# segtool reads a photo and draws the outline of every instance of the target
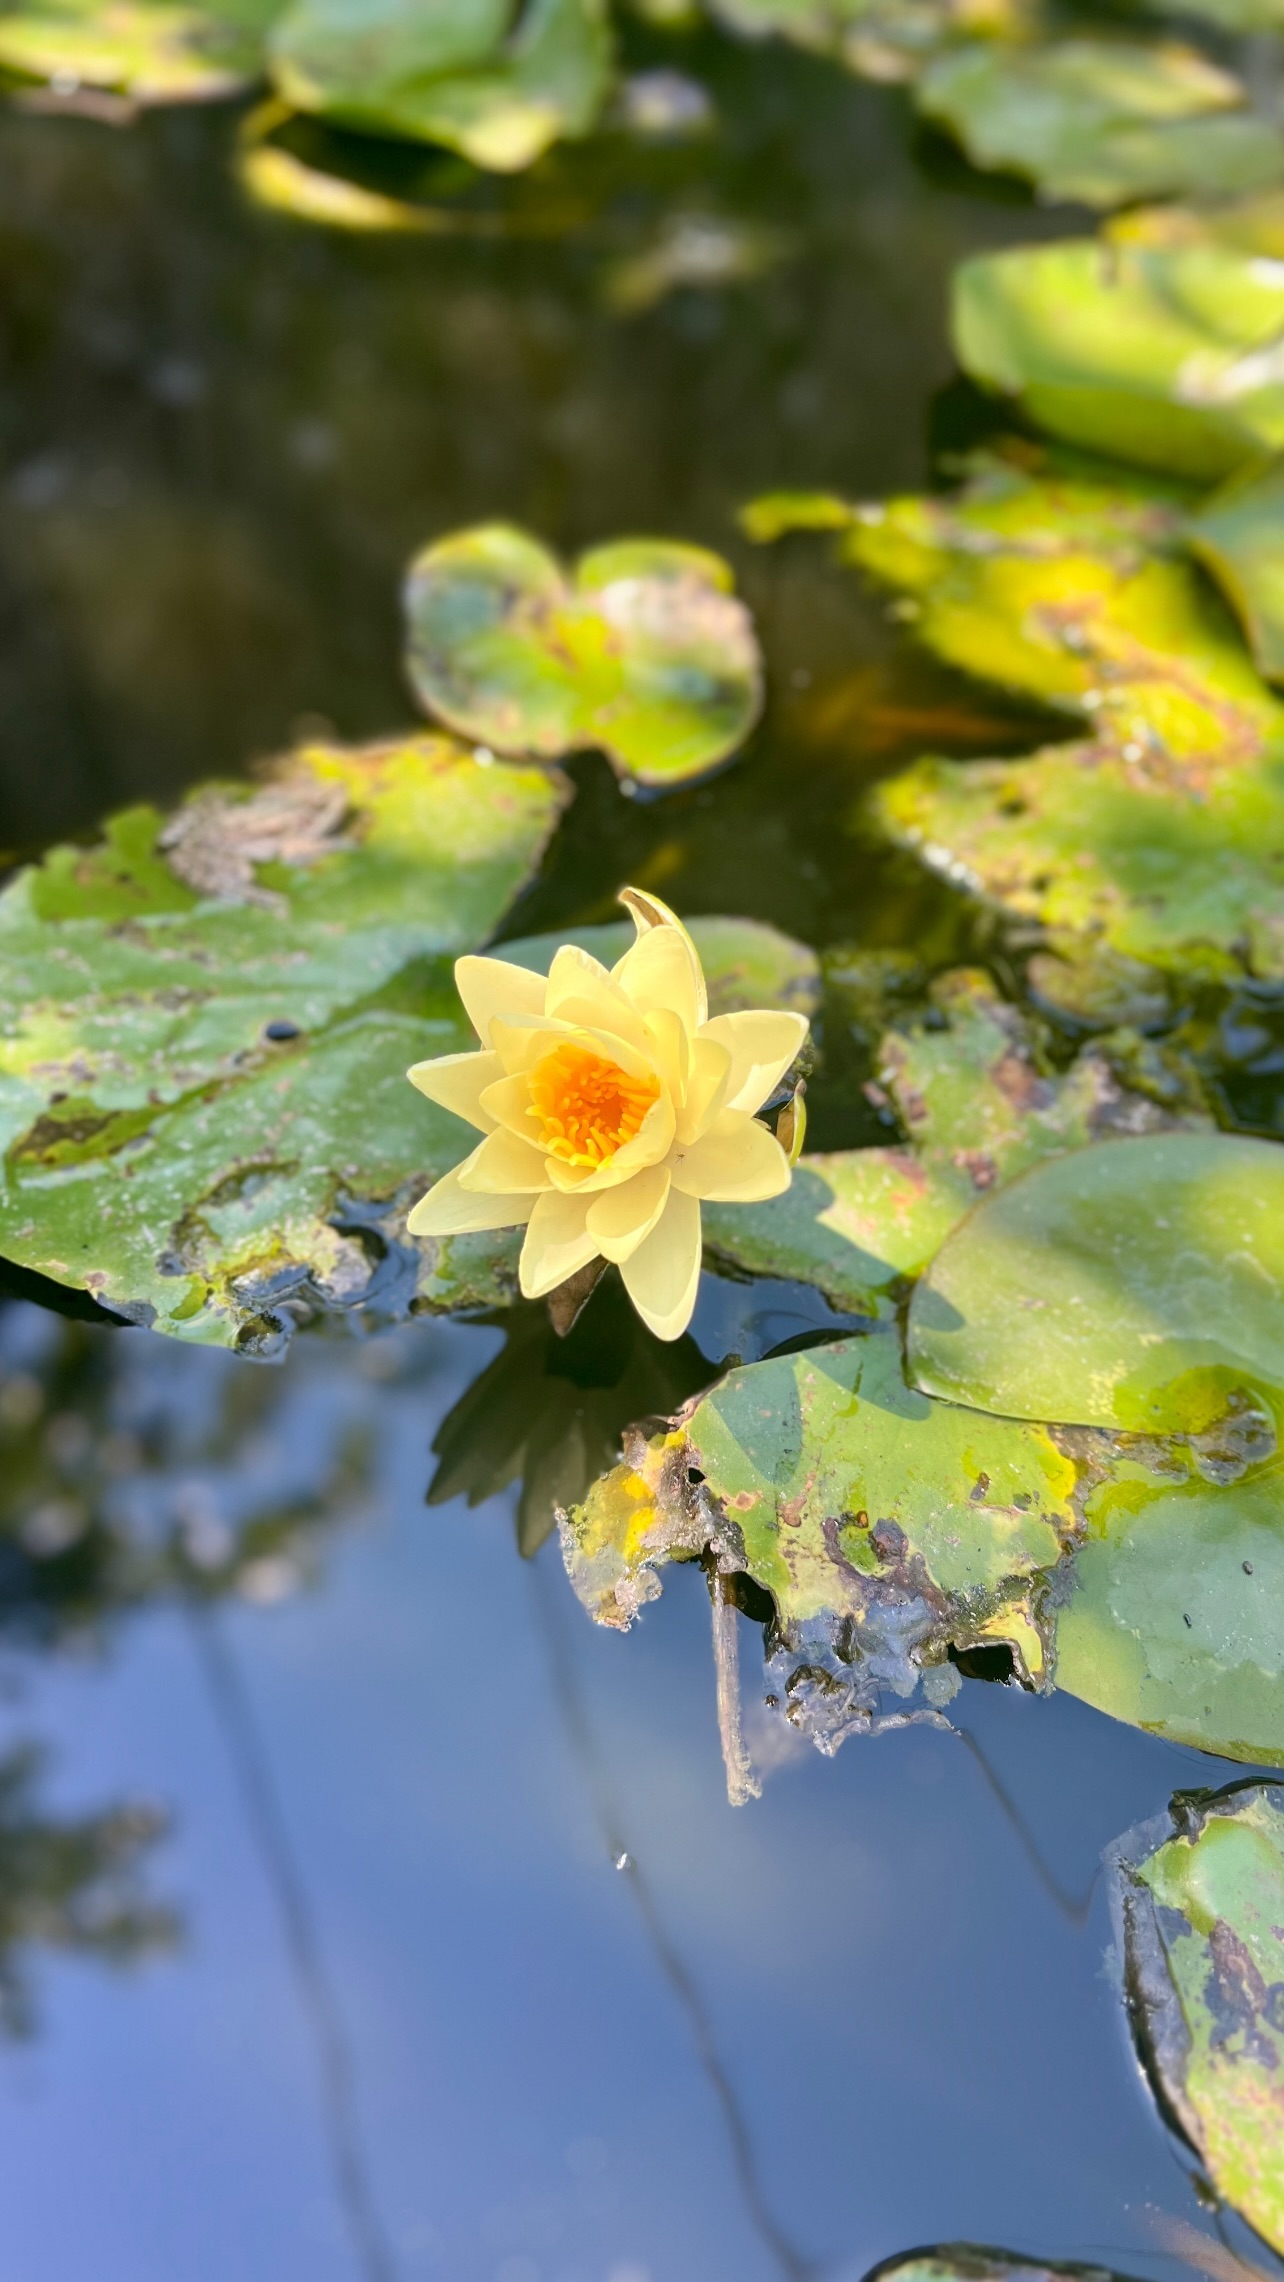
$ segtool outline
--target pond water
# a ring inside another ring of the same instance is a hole
[[[13,2281],[382,2282],[742,2282],[847,2276],[915,2243],[965,2238],[1152,2275],[1224,2271],[1225,2246],[1139,2078],[1110,1974],[1101,1848],[1223,1765],[1112,1723],[1073,1701],[968,1681],[953,1708],[958,1734],[912,1727],[825,1757],[755,1730],[766,1790],[747,1810],[725,1802],[704,1578],[682,1569],[628,1637],[594,1631],[570,1595],[553,1541],[527,1561],[516,1546],[522,1467],[581,1432],[598,1465],[624,1422],[831,1320],[814,1293],[707,1282],[691,1341],[661,1364],[599,1339],[558,1360],[535,1316],[300,1340],[277,1370],[7,1303],[1,1324],[0,1756],[40,1747],[0,1909],[9,2010],[31,2016],[0,2052],[0,2270]],[[121,133],[89,120],[4,113],[0,289],[4,342],[0,839],[16,852],[89,828],[110,807],[243,767],[320,721],[355,739],[403,724],[396,589],[406,555],[433,533],[501,514],[568,548],[639,527],[726,551],[756,614],[773,682],[768,721],[734,772],[659,803],[623,802],[601,760],[574,764],[578,798],[552,859],[505,925],[512,934],[605,917],[624,877],[692,912],[741,910],[821,944],[910,945],[932,965],[976,950],[977,924],[948,890],[862,842],[854,812],[862,785],[925,747],[967,755],[1029,740],[1001,703],[915,656],[887,609],[801,544],[758,554],[737,536],[738,506],[771,485],[833,485],[852,497],[916,484],[981,415],[952,381],[944,318],[950,270],[966,252],[1074,226],[974,177],[910,127],[903,100],[797,54],[710,41],[691,50],[727,124],[720,141],[610,160],[559,156],[503,192],[511,233],[371,242],[253,211],[231,183],[232,111],[162,112]],[[39,1832],[139,1800],[164,1820],[113,1930],[40,1853]],[[757,233],[772,251],[756,276],[622,308],[620,274],[682,216]],[[822,1147],[877,1135],[852,1087],[817,1102]],[[740,1624],[750,1708],[758,1633]],[[159,1556],[177,1521],[184,1561]]]

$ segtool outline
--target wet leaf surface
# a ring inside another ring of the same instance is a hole
[[[1225,488],[1200,510],[1189,526],[1193,546],[1228,596],[1244,624],[1261,672],[1276,682],[1284,679],[1284,466],[1275,464],[1262,474]]]
[[[120,93],[139,105],[222,97],[235,92],[262,72],[264,41],[285,0],[202,0],[195,6],[176,0],[31,0],[0,11],[0,68],[25,76]]]
[[[714,1259],[742,1272],[794,1278],[817,1285],[836,1308],[877,1317],[890,1312],[898,1285],[923,1271],[947,1235],[978,1200],[1043,1157],[1116,1132],[1153,1130],[1169,1121],[1161,1106],[1121,1083],[1106,1054],[1088,1051],[1062,1074],[1052,1075],[1040,1056],[1032,1027],[978,971],[958,970],[937,980],[927,1014],[901,1022],[883,1035],[876,1059],[877,1085],[895,1110],[905,1135],[905,1144],[802,1156],[789,1192],[765,1205],[735,1208],[709,1206],[704,1213],[706,1250]]]
[[[1284,1387],[1284,1147],[1261,1139],[1207,1132],[1154,1134],[1109,1142],[1046,1162],[980,1205],[944,1245],[912,1297],[908,1328],[909,1373],[925,1390],[1005,1415],[1160,1433],[1202,1432],[1224,1413],[1228,1395],[1269,1398]]]
[[[1015,400],[1036,425],[1066,440],[1168,473],[1213,481],[1284,445],[1284,379],[1277,343],[1284,324],[1284,268],[1223,244],[1159,245],[1077,241],[981,257],[961,265],[955,282],[954,335],[960,360],[975,380]]]
[[[559,136],[582,134],[593,124],[609,90],[612,55],[609,17],[603,0],[484,0],[431,8],[405,0],[294,0],[272,38],[271,57],[275,81],[285,100],[298,109],[368,133],[428,141],[457,150],[478,166],[506,173],[531,165]]]
[[[1284,2250],[1284,1791],[1276,1784],[1252,1783],[1221,1791],[1177,1794],[1168,1817],[1123,1841],[1114,1863],[1115,1901],[1123,1948],[1124,1993],[1142,2064],[1165,2111],[1202,2157],[1215,2188],[1277,2251]]]
[[[94,849],[63,848],[17,879],[0,902],[7,1002],[0,1107],[7,1150],[4,1249],[8,1258],[96,1295],[107,1307],[191,1339],[261,1345],[284,1336],[293,1303],[349,1304],[417,1273],[427,1300],[502,1297],[504,1272],[475,1240],[431,1257],[402,1252],[393,1233],[399,1210],[457,1155],[455,1121],[418,1103],[403,1078],[410,1061],[470,1042],[451,982],[450,955],[484,940],[535,865],[566,797],[565,785],[544,770],[481,765],[450,739],[425,735],[362,750],[312,746],[291,757],[259,793],[201,793],[165,828],[154,811],[129,811]]]
[[[570,580],[542,544],[509,526],[489,525],[436,542],[411,564],[406,591],[412,680],[425,706],[455,729],[507,753],[553,758],[590,746],[604,749],[621,775],[661,787],[696,778],[735,751],[749,732],[761,706],[761,667],[751,619],[731,590],[731,574],[720,558],[702,549],[661,541],[625,541],[595,549],[580,559]]]
[[[1046,196],[1104,206],[1165,192],[1213,195],[1249,191],[1279,178],[1284,162],[1273,121],[1244,112],[1245,91],[1237,80],[1191,49],[1156,40],[1148,44],[1084,38],[1025,48],[966,47],[944,54],[930,66],[918,86],[918,105],[930,119],[954,132],[975,164],[1024,173]]]

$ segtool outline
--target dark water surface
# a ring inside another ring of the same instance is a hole
[[[31,2030],[0,2048],[0,2277],[7,2282],[390,2282],[735,2282],[848,2275],[916,2242],[961,2236],[1163,2276],[1218,2246],[1135,2070],[1109,1976],[1100,1849],[1183,1785],[1227,1771],[1056,1700],[969,1682],[956,1706],[965,1738],[917,1729],[820,1756],[756,1735],[771,1772],[760,1804],[729,1809],[718,1754],[705,1582],[683,1570],[632,1636],[596,1634],[569,1595],[553,1544],[525,1563],[514,1544],[521,1453],[606,1431],[746,1356],[817,1326],[815,1298],[710,1288],[681,1357],[641,1359],[591,1420],[570,1374],[529,1395],[542,1328],[433,1324],[373,1339],[303,1338],[279,1371],[10,1306],[0,1319],[0,1769],[20,1743],[45,1747],[30,1810],[38,1826],[141,1798],[173,1819],[141,1871],[157,1915],[117,1939],[134,1969],[105,1970],[101,1924],[58,1915],[34,1840],[0,1874],[0,1981]],[[502,193],[525,236],[372,242],[324,234],[249,209],[230,180],[231,113],[157,116],[122,134],[82,120],[1,115],[0,841],[18,851],[281,746],[303,723],[359,738],[406,722],[395,592],[404,558],[428,536],[488,514],[526,521],[566,548],[640,527],[728,550],[757,612],[774,684],[769,720],[746,760],[715,784],[654,806],[622,802],[600,762],[583,762],[567,832],[511,927],[597,917],[629,875],[683,906],[768,916],[814,942],[904,943],[941,963],[970,945],[950,895],[866,847],[853,814],[862,784],[919,749],[992,751],[1018,732],[996,701],[917,660],[883,609],[803,543],[760,555],[737,539],[735,509],[765,487],[826,483],[858,496],[918,482],[966,409],[948,398],[947,279],[963,254],[1053,226],[914,141],[902,100],[795,55],[707,44],[687,59],[714,74],[725,135],[693,150],[570,155]],[[754,280],[618,313],[618,268],[684,212],[777,232],[777,260]],[[442,1442],[459,1495],[425,1509],[434,1437]],[[750,1699],[757,1634],[741,1625]]]

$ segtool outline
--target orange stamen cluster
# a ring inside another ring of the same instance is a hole
[[[597,1169],[637,1134],[647,1112],[659,1097],[659,1082],[652,1077],[633,1078],[617,1065],[575,1044],[563,1043],[538,1063],[530,1075],[530,1113],[539,1130],[539,1140],[549,1153],[569,1164]]]

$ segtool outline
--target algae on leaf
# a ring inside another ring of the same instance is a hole
[[[450,976],[450,956],[484,941],[536,864],[568,793],[561,778],[542,769],[484,765],[448,737],[426,735],[355,750],[314,745],[280,765],[266,787],[199,793],[167,828],[152,810],[129,812],[96,848],[56,850],[0,895],[0,1137],[7,1152],[0,1229],[2,1255],[96,1296],[111,1309],[190,1339],[261,1346],[288,1332],[292,1309],[369,1299],[399,1268],[435,1302],[501,1298],[506,1282],[494,1245],[402,1251],[399,1210],[458,1155],[455,1120],[424,1108],[403,1081],[409,1062],[469,1042]]]
[[[1160,244],[1075,240],[972,258],[955,273],[953,331],[959,360],[973,379],[1015,400],[1035,424],[1073,443],[1171,474],[1210,482],[1284,445],[1284,266],[1220,243]]]
[[[276,86],[293,107],[366,132],[442,144],[458,151],[478,166],[508,173],[529,166],[559,137],[583,134],[593,125],[609,90],[612,60],[609,18],[602,0],[452,0],[451,7],[424,5],[422,0],[293,0],[274,35],[271,51]]]
[[[590,550],[568,579],[551,553],[529,535],[505,525],[487,525],[434,542],[411,563],[406,590],[410,675],[423,704],[450,726],[503,752],[553,758],[590,746],[605,750],[620,775],[657,788],[689,781],[735,752],[753,726],[761,706],[761,663],[749,613],[733,594],[731,572],[718,556],[696,547],[653,540],[624,541]]]
[[[953,131],[975,163],[1028,175],[1046,196],[1105,206],[1164,192],[1213,195],[1254,190],[1284,173],[1284,151],[1275,122],[1248,114],[1242,84],[1192,49],[1165,42],[1142,43],[1083,38],[1012,48],[977,44],[949,50],[929,66],[919,83],[916,100],[926,116]]]
[[[1200,2155],[1216,2190],[1277,2251],[1284,2252],[1284,1786],[1259,1782],[1175,1796],[1166,1824],[1147,1826],[1115,1850],[1115,1903],[1121,1938],[1125,1998],[1141,2061],[1164,2110]]]
[[[285,0],[11,0],[0,8],[0,69],[38,79],[119,94],[138,104],[158,104],[223,97],[237,92],[263,71],[264,41]]]

